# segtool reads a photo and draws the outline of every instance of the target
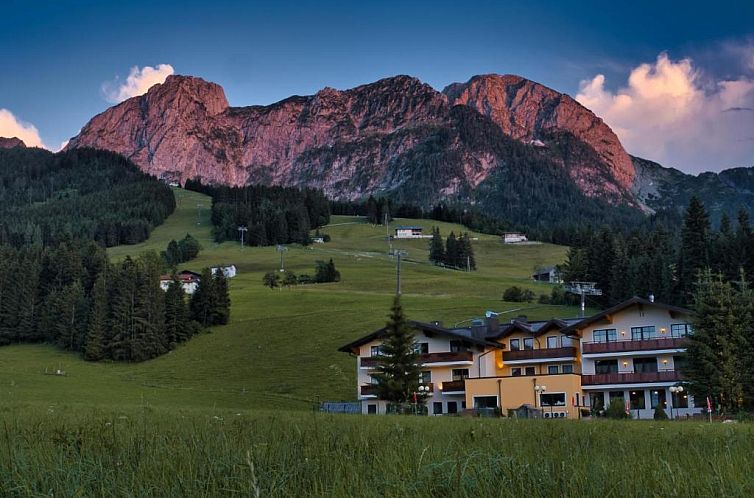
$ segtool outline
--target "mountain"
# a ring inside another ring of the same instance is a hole
[[[196,77],[171,76],[141,96],[129,99],[93,118],[69,143],[68,149],[87,146],[120,152],[151,174],[181,181],[196,177],[206,182],[234,185],[257,183],[318,187],[334,198],[355,199],[372,194],[418,191],[413,200],[428,204],[446,197],[473,200],[475,188],[494,173],[504,168],[511,158],[495,153],[495,145],[463,134],[459,122],[473,120],[482,128],[499,128],[503,135],[526,145],[561,168],[585,196],[602,198],[614,203],[631,202],[630,188],[634,173],[632,162],[609,126],[570,97],[518,76],[487,75],[450,85],[442,93],[410,76],[392,77],[344,91],[326,88],[311,96],[294,96],[269,106],[230,107],[221,87]],[[468,110],[480,115],[470,118]]]
[[[24,148],[26,147],[25,143],[20,139],[16,137],[0,137],[0,149],[7,148],[21,147]]]

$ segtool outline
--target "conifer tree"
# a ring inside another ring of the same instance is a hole
[[[420,382],[421,370],[420,359],[415,347],[414,331],[409,325],[405,317],[400,301],[400,296],[395,296],[382,341],[380,361],[377,368],[377,372],[373,375],[377,382],[378,398],[392,403],[403,404],[411,402]]]
[[[228,324],[230,312],[230,299],[229,295],[228,282],[222,270],[218,270],[213,276],[212,293],[213,291],[212,307],[210,319],[211,325],[223,325]]]
[[[470,237],[466,231],[459,239],[462,257],[460,262],[463,268],[468,269],[472,271],[477,269],[475,259],[473,248]]]
[[[169,349],[174,349],[178,343],[186,341],[190,336],[192,331],[190,324],[184,290],[181,282],[174,280],[169,284],[165,294],[165,333],[168,343]]]
[[[699,272],[709,268],[709,250],[710,240],[709,236],[710,226],[709,217],[699,197],[693,196],[686,211],[681,234],[681,242],[678,267],[678,287],[679,295],[690,297]]]
[[[271,289],[271,290],[279,286],[280,276],[275,272],[267,272],[263,277],[263,284]]]
[[[429,260],[433,263],[437,265],[443,263],[445,259],[445,252],[444,243],[440,233],[439,227],[434,226],[432,230],[432,237],[429,246]]]
[[[203,327],[207,327],[211,325],[213,309],[216,300],[213,287],[214,281],[210,269],[205,267],[201,274],[199,285],[192,295],[190,302],[190,317]]]
[[[99,361],[105,358],[106,352],[106,331],[108,319],[107,284],[105,273],[102,273],[97,279],[92,290],[92,301],[87,328],[84,350],[84,358],[88,361]]]
[[[458,241],[455,234],[451,231],[447,238],[446,242],[445,257],[445,262],[446,266],[459,267],[459,260],[460,250],[459,246]]]

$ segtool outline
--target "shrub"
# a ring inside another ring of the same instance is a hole
[[[659,404],[654,408],[654,412],[653,416],[654,420],[668,420],[668,418],[667,414],[660,404],[659,406]]]
[[[611,400],[605,413],[605,417],[612,419],[626,419],[630,418],[630,414],[626,413],[625,404],[622,399],[617,398]]]
[[[515,302],[532,302],[535,297],[535,293],[528,289],[523,289],[517,286],[512,286],[505,290],[502,297],[502,301]]]

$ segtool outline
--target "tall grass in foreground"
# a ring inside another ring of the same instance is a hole
[[[566,496],[754,496],[754,425],[729,425],[696,423],[537,421],[394,417],[331,416],[311,413],[217,412],[207,410],[172,412],[145,408],[122,412],[19,406],[0,408],[0,496]]]

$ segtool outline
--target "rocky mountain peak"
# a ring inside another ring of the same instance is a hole
[[[26,146],[24,142],[20,139],[16,137],[0,137],[0,148],[9,148],[20,147],[25,148]]]

